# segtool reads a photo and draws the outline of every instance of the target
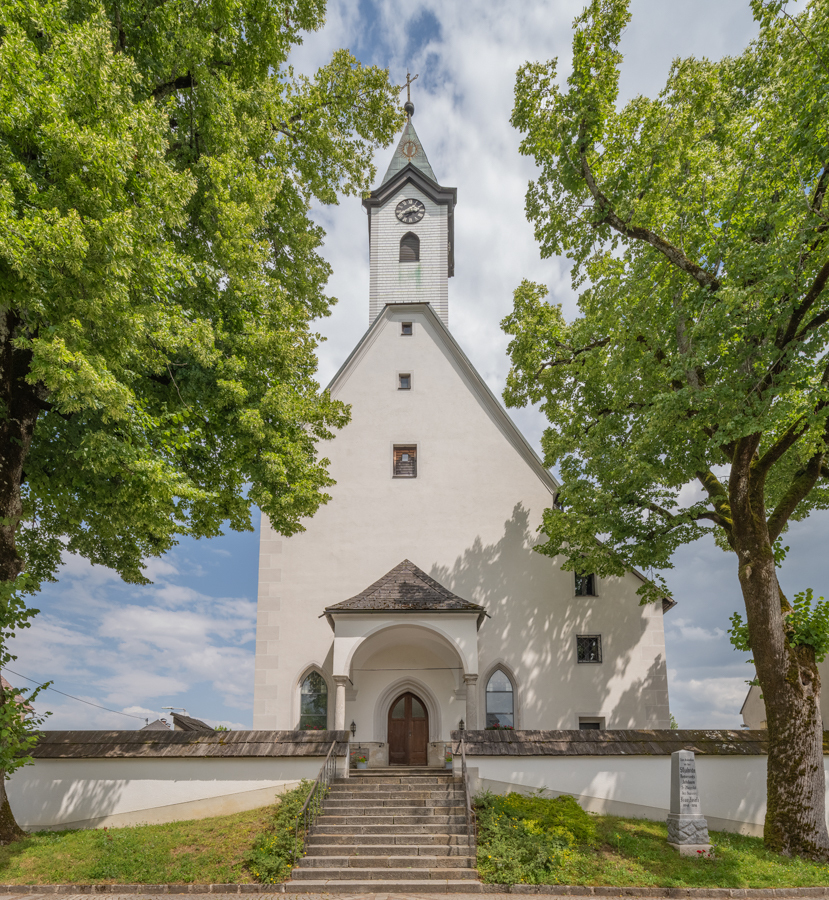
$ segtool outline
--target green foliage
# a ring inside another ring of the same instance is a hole
[[[679,726],[673,714],[671,713],[669,714],[670,720],[670,730],[678,730]]]
[[[557,883],[556,874],[576,845],[591,846],[596,840],[595,824],[571,796],[563,796],[551,799],[514,793],[504,796],[483,793],[476,798],[478,833],[477,866],[484,880],[500,883]]]
[[[829,505],[829,298],[826,286],[829,240],[824,199],[829,182],[829,69],[821,55],[829,42],[829,1],[810,0],[796,16],[784,15],[780,4],[753,3],[761,34],[738,57],[676,59],[659,94],[618,104],[619,38],[630,17],[627,0],[592,0],[575,22],[572,74],[559,86],[556,61],[526,63],[518,72],[512,123],[523,133],[521,152],[533,158],[540,172],[528,190],[526,207],[543,255],[567,254],[581,313],[569,324],[543,286],[525,281],[516,289],[513,312],[504,319],[512,365],[504,397],[510,406],[539,403],[551,425],[543,437],[546,464],[561,469],[563,508],[546,511],[544,553],[566,557],[569,566],[614,576],[631,567],[668,569],[675,548],[713,530],[724,548],[731,549],[746,517],[732,507],[729,478],[737,470],[756,480],[756,516],[767,517],[773,543],[791,522]],[[654,600],[671,592],[658,574],[655,587],[643,586],[643,599]]]
[[[215,536],[225,520],[235,529],[249,529],[253,503],[267,514],[276,530],[289,535],[327,499],[327,462],[315,448],[348,420],[348,410],[318,389],[312,320],[328,314],[333,300],[324,293],[330,268],[319,253],[324,234],[309,216],[312,205],[365,192],[374,176],[372,150],[390,141],[403,116],[386,70],[363,66],[345,50],[310,77],[295,75],[289,63],[291,50],[325,21],[323,0],[230,0],[226,2],[126,0],[0,0],[0,348],[14,371],[0,380],[0,420],[10,445],[23,447],[25,479],[4,472],[21,492],[23,508],[0,509],[15,531],[16,549],[0,541],[0,564],[21,553],[33,587],[52,575],[64,549],[115,569],[127,580],[142,582],[142,560],[170,549],[179,535]]]
[[[33,763],[30,751],[37,742],[37,730],[51,713],[35,714],[31,704],[53,682],[48,682],[33,689],[15,688],[14,694],[0,687],[0,770],[7,780],[19,767]],[[18,657],[9,651],[10,642],[20,630],[31,627],[31,620],[40,610],[27,608],[21,594],[26,589],[27,575],[21,575],[13,582],[0,582],[0,672]]]
[[[222,725],[216,725],[213,730],[217,732],[228,732],[231,730],[228,726]]]
[[[245,860],[247,867],[259,883],[279,883],[290,877],[294,861],[295,842],[297,818],[312,786],[312,782],[304,781],[296,788],[281,795],[280,800],[268,829],[258,836]],[[301,855],[304,850],[304,832],[300,828],[299,837],[299,851]]]
[[[814,603],[813,590],[811,588],[796,594],[791,608],[784,613],[786,635],[791,646],[807,646],[813,649],[817,663],[823,662],[829,652],[829,603],[822,597]],[[746,652],[751,652],[749,628],[739,613],[735,613],[730,619],[732,626],[728,631],[731,642],[736,649]]]

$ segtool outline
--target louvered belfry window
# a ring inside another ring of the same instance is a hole
[[[419,261],[419,238],[413,232],[407,232],[401,239],[400,243],[399,262],[415,262]]]
[[[394,446],[393,467],[394,477],[408,477],[412,478],[417,476],[417,448],[414,446]]]

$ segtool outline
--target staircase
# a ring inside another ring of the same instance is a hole
[[[443,769],[398,766],[367,770],[333,781],[322,811],[306,840],[306,855],[299,860],[286,887],[287,893],[323,893],[480,892],[482,888],[475,867],[475,846],[467,834],[464,780]]]

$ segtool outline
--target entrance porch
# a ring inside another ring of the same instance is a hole
[[[477,729],[478,627],[486,614],[483,608],[454,595],[406,560],[364,592],[324,611],[334,632],[333,679],[335,686],[334,729],[352,729],[352,750],[367,757],[370,766],[419,765],[442,766],[450,743],[450,733],[461,726]]]

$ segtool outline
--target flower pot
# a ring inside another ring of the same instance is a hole
[[[448,771],[453,769],[453,762],[451,761],[446,761],[445,763],[445,767]]]
[[[367,762],[357,762],[356,764],[356,768],[359,769],[367,769]]]

